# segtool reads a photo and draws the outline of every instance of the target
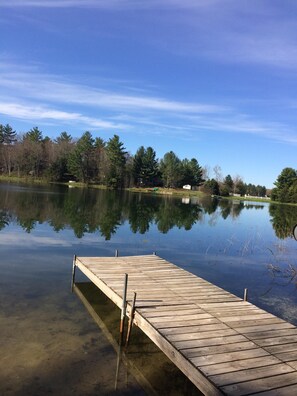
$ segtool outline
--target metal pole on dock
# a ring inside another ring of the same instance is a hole
[[[73,293],[73,287],[75,280],[76,264],[76,257],[78,256],[74,255],[73,260],[72,267],[72,271],[71,286],[71,290]]]
[[[119,252],[117,248],[115,251],[115,257],[118,257],[119,256]]]
[[[129,343],[131,332],[133,324],[134,315],[135,311],[136,298],[137,294],[138,293],[134,292],[134,295],[131,309],[127,332],[126,341],[125,347],[127,348]]]
[[[244,290],[244,296],[243,300],[246,301],[248,300],[248,290],[246,287]]]
[[[120,330],[120,344],[122,344],[124,328],[125,317],[126,315],[127,297],[127,289],[128,279],[128,275],[126,272],[124,280],[123,297],[121,313]]]

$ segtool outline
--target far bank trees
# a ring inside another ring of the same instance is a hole
[[[164,155],[160,162],[160,171],[162,180],[165,187],[173,187],[171,188],[181,187],[184,185],[188,185],[198,187],[204,182],[203,175],[203,169],[195,158],[189,160],[186,158],[181,161],[174,152],[170,151]]]
[[[101,184],[114,189],[133,186],[152,187],[162,186],[168,188],[180,188],[187,184],[194,188],[198,188],[212,194],[225,196],[233,194],[260,196],[265,196],[267,189],[263,186],[257,186],[250,184],[245,184],[239,176],[233,176],[227,175],[224,179],[220,165],[215,166],[214,171],[215,177],[211,179],[207,168],[202,168],[196,158],[188,159],[189,158],[180,159],[175,152],[169,151],[160,159],[156,158],[156,153],[153,147],[139,147],[134,156],[127,151],[117,134],[106,141],[99,137],[94,138],[89,131],[84,132],[80,138],[75,139],[64,130],[55,140],[44,135],[37,126],[19,136],[9,124],[0,125],[0,173],[8,176],[13,175],[24,177],[37,177],[60,182],[74,180],[86,183],[92,183]],[[275,193],[276,199],[283,199],[288,196],[291,200],[295,199],[295,187],[290,185],[289,192],[277,184]]]

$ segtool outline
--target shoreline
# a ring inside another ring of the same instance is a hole
[[[265,198],[245,197],[223,196],[213,196],[204,192],[195,190],[188,190],[178,189],[159,187],[153,188],[145,187],[129,187],[122,190],[127,191],[135,193],[143,193],[148,194],[173,196],[202,198],[205,197],[214,197],[218,199],[224,199],[236,201],[236,200],[257,202],[288,205],[297,206],[297,203],[284,203],[275,201]],[[17,183],[25,184],[54,185],[62,185],[67,186],[71,185],[72,187],[81,188],[89,188],[109,190],[107,186],[96,184],[89,184],[80,182],[76,182],[71,184],[68,182],[51,182],[45,179],[39,178],[26,177],[6,176],[0,175],[0,182]]]

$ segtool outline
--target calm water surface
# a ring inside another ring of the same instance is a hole
[[[249,290],[249,301],[297,325],[297,292],[296,287],[297,243],[292,237],[292,228],[297,222],[297,208],[291,206],[260,203],[188,199],[59,187],[31,187],[1,183],[0,188],[0,272],[0,338],[1,348],[0,371],[0,395],[197,395],[198,393],[189,382],[147,338],[135,329],[127,354],[119,355],[117,345],[119,317],[119,311],[79,273],[74,294],[70,290],[72,256],[113,256],[116,248],[123,255],[146,254],[156,251],[158,255],[240,296],[246,286]]]

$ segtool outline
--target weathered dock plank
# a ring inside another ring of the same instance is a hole
[[[113,257],[80,257],[75,259],[75,265],[120,308],[123,302],[123,288],[124,276],[128,273],[127,316],[131,316],[131,303],[135,291],[137,295],[134,322],[176,365],[206,396],[217,395],[292,395],[297,394],[297,328],[289,323],[188,272],[155,255],[141,256]]]

